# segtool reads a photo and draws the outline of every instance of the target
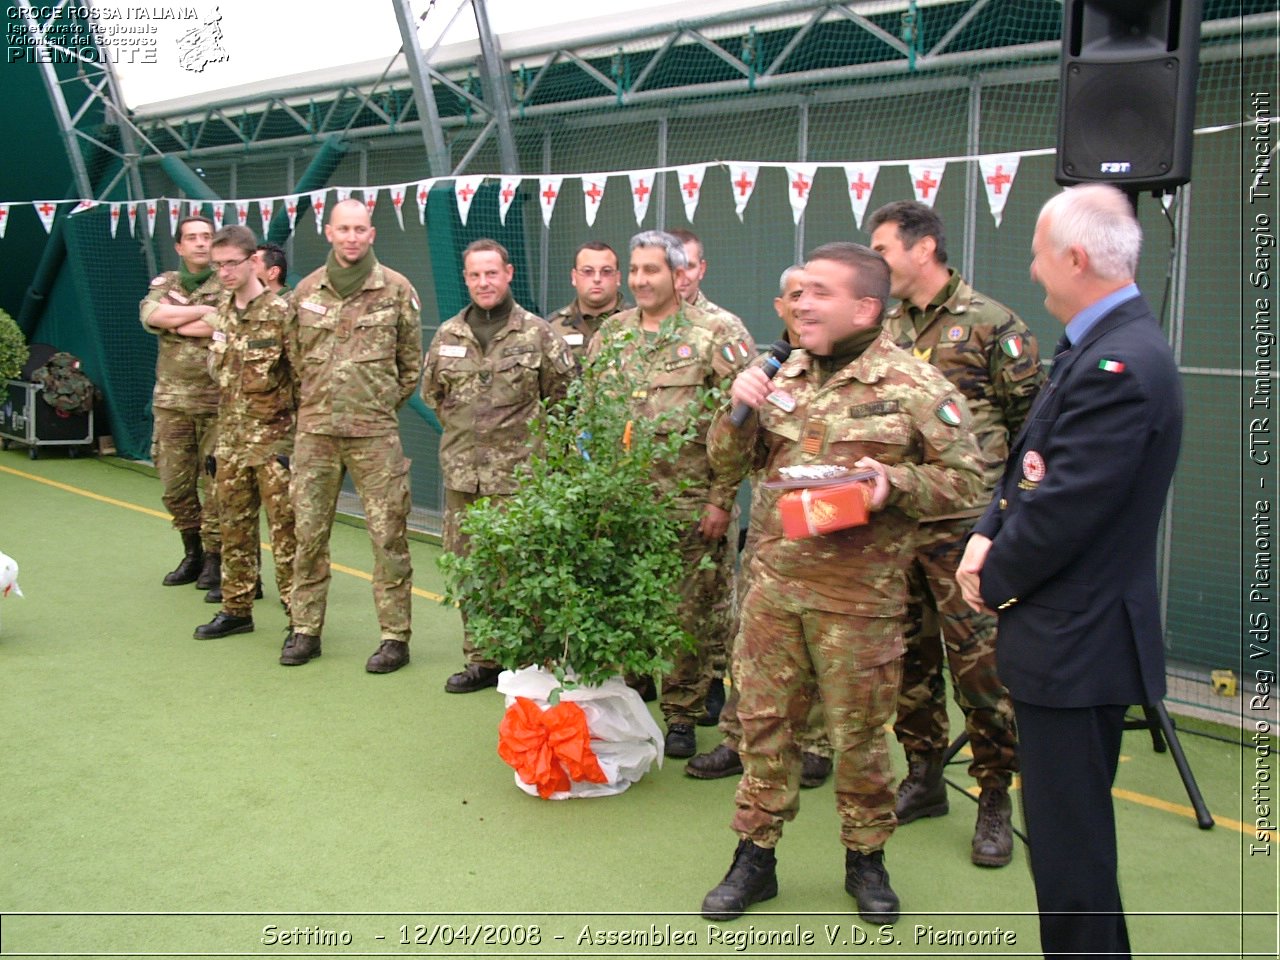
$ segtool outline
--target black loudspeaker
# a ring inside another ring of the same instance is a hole
[[[1064,0],[1063,44],[1059,96],[1058,146],[1055,179],[1061,185],[1106,181],[1130,192],[1169,190],[1190,180],[1195,94],[1203,0]]]

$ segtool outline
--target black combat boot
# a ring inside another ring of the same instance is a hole
[[[184,556],[177,567],[163,578],[163,586],[185,585],[195,582],[200,574],[202,561],[204,557],[199,530],[194,531],[180,531],[184,550]]]
[[[898,787],[895,811],[899,825],[904,825],[923,817],[938,817],[948,813],[949,807],[943,775],[942,752],[909,755],[909,773]]]
[[[857,900],[860,916],[869,923],[882,924],[893,924],[899,919],[899,898],[890,886],[889,876],[885,868],[882,850],[864,854],[857,851],[846,849],[846,865],[845,890]]]
[[[690,759],[685,768],[685,775],[699,779],[716,779],[731,776],[740,776],[743,772],[743,766],[738,751],[723,742],[711,751],[697,755]]]
[[[1009,864],[1012,857],[1013,838],[1011,822],[1011,803],[1006,787],[982,787],[979,799],[979,808],[972,845],[971,861],[978,866],[999,867]]]
[[[702,716],[698,717],[696,722],[698,726],[717,726],[720,716],[726,700],[726,695],[723,678],[712,678],[704,701],[705,711]]]
[[[204,554],[203,565],[198,578],[195,582],[198,590],[210,590],[220,587],[221,581],[220,568],[221,552],[209,551]]]
[[[705,896],[700,915],[709,920],[730,920],[741,916],[749,905],[773,898],[778,894],[775,850],[758,846],[744,838],[739,842],[730,868],[722,881]]]
[[[697,751],[696,732],[694,724],[685,722],[673,722],[669,724],[664,743],[664,752],[667,757],[676,758],[689,758],[694,756]]]
[[[833,768],[833,763],[831,759],[812,752],[805,751],[802,756],[802,770],[800,778],[800,787],[810,789],[822,786],[830,776]]]

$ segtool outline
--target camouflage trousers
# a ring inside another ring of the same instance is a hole
[[[461,531],[460,525],[467,508],[478,500],[487,496],[493,501],[502,501],[502,496],[457,491],[446,487],[442,545],[445,552],[465,557],[470,550],[470,537]],[[498,664],[485,658],[474,645],[467,631],[466,617],[463,613],[463,654],[466,663],[476,663],[491,668],[497,668]]]
[[[911,599],[908,606],[907,645],[894,731],[908,755],[942,752],[948,747],[948,723],[942,662],[944,646],[956,700],[962,710],[973,756],[968,772],[982,786],[1008,786],[1017,770],[1016,729],[1009,694],[997,675],[995,650],[996,624],[994,617],[974,612],[964,602],[954,576],[974,520],[962,519],[922,524],[914,563],[907,572]]]
[[[217,430],[217,417],[215,413],[193,415],[166,408],[154,408],[152,459],[162,484],[162,502],[173,518],[173,526],[180,531],[200,531],[203,550],[217,552],[221,550],[221,535],[215,486],[208,481],[206,465],[215,450]]]
[[[820,695],[815,696],[805,728],[798,735],[802,752],[815,754],[830,759],[831,747],[827,734]],[[725,702],[721,710],[718,728],[722,735],[724,745],[734,750],[738,750],[742,735],[742,728],[738,713],[739,692],[737,683],[731,681],[728,686]],[[749,551],[744,550],[742,563],[737,580],[737,595],[740,600],[744,600],[749,590],[748,572],[750,560]],[[730,652],[732,656],[736,648],[737,636]]]
[[[710,663],[712,649],[718,638],[722,644],[726,631],[724,618],[733,614],[732,579],[726,584],[721,573],[730,544],[730,534],[716,541],[705,540],[697,530],[696,521],[691,521],[692,525],[681,541],[681,550],[686,572],[680,586],[678,617],[684,630],[696,640],[693,649],[680,649],[673,657],[673,669],[662,678],[660,707],[667,723],[693,723],[702,715],[711,678]],[[712,566],[706,570],[701,567],[702,557],[710,557]],[[731,596],[724,597],[727,588]]]
[[[738,532],[740,528],[741,509],[735,501],[730,513],[727,548],[716,568],[715,602],[716,606],[709,618],[709,632],[707,638],[707,670],[708,680],[725,676],[738,626],[738,609],[742,595],[739,591],[738,570]]]
[[[235,616],[247,616],[251,614],[256,585],[260,574],[259,511],[265,507],[279,595],[287,604],[290,599],[296,541],[294,515],[290,497],[289,457],[281,455],[260,464],[249,465],[226,459],[218,461],[215,476],[223,540],[221,563],[221,585],[224,611]]]
[[[841,822],[841,841],[846,848],[866,853],[881,849],[896,827],[892,773],[884,727],[892,714],[900,682],[902,623],[898,618],[868,618],[814,609],[801,586],[757,573],[744,604],[733,668],[739,692],[738,712],[743,730],[739,751],[744,770],[736,795],[737,810],[731,826],[739,836],[765,848],[777,845],[784,823],[793,819],[799,807],[799,781],[802,763],[801,733],[807,729],[815,699],[820,695],[834,757],[836,806]]]
[[[412,596],[412,568],[406,533],[410,505],[409,462],[404,456],[398,432],[375,437],[340,437],[298,432],[295,441],[292,496],[297,538],[290,617],[294,631],[319,636],[323,627],[331,574],[329,540],[345,468],[350,473],[363,508],[374,557],[372,587],[381,638],[409,642],[410,636]]]

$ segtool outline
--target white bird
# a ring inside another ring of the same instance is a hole
[[[22,598],[23,594],[17,582],[19,570],[18,564],[9,556],[0,551],[0,598],[6,597],[13,594]]]

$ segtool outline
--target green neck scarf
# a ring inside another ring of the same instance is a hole
[[[482,349],[486,350],[493,337],[509,320],[514,304],[513,298],[509,292],[504,300],[495,305],[491,310],[482,310],[473,301],[468,307],[465,318]]]
[[[340,265],[335,254],[330,250],[326,263],[326,272],[330,284],[342,299],[346,299],[361,289],[374,268],[378,263],[375,253],[371,248],[359,261],[345,267]]]
[[[862,355],[880,335],[882,327],[877,324],[870,327],[859,330],[833,344],[831,354],[826,356],[815,356],[816,365],[822,384]]]
[[[185,261],[180,261],[179,274],[180,285],[187,294],[191,294],[209,279],[214,273],[212,266],[206,266],[201,272],[193,273],[188,270]]]

